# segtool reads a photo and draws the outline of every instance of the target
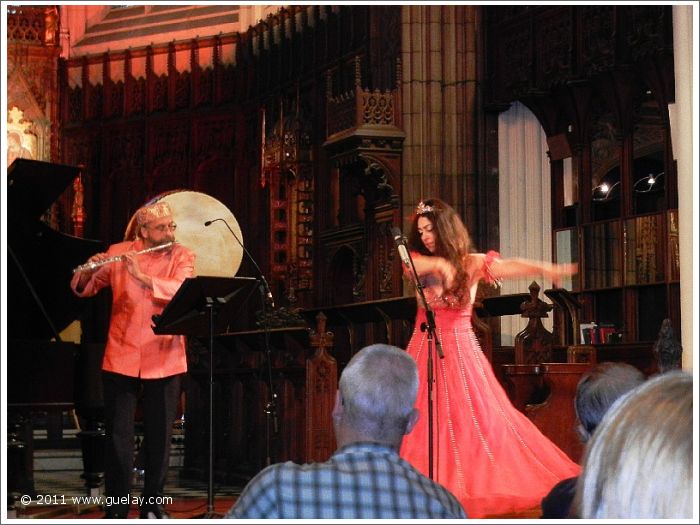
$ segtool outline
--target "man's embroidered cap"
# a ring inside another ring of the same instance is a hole
[[[172,216],[172,212],[167,202],[161,200],[149,205],[145,205],[136,212],[136,219],[139,227],[144,225],[152,221],[163,217]]]

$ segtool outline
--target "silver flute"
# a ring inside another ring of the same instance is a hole
[[[125,260],[125,255],[122,254],[104,259],[100,261],[89,262],[81,265],[73,269],[73,274],[88,270],[93,270],[104,265]],[[134,255],[139,255],[168,248],[176,243],[173,241],[136,252]]]

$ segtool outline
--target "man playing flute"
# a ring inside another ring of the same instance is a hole
[[[122,260],[81,271],[75,274],[71,282],[74,293],[81,297],[92,297],[105,287],[112,287],[112,304],[109,331],[102,367],[106,431],[105,474],[106,518],[126,518],[129,510],[131,481],[134,461],[134,421],[137,401],[141,389],[144,415],[145,478],[140,518],[168,518],[163,507],[156,502],[163,492],[169,461],[171,435],[181,389],[181,380],[187,369],[184,335],[155,335],[152,329],[152,316],[160,314],[185,279],[194,275],[195,253],[177,243],[166,249],[153,250],[137,255],[141,251],[174,242],[176,225],[169,205],[161,200],[140,208],[136,213],[136,239],[111,245],[106,253],[98,253],[88,259],[88,263],[98,263],[108,258],[123,256]]]

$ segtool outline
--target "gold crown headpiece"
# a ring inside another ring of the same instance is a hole
[[[427,205],[422,201],[420,201],[416,208],[416,215],[420,215],[432,212],[434,211],[434,207],[429,205]]]

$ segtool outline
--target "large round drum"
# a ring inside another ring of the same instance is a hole
[[[173,219],[177,226],[175,240],[196,253],[195,273],[199,276],[233,277],[239,269],[243,254],[243,237],[238,223],[231,211],[218,200],[206,194],[193,191],[173,191],[158,196],[151,200],[149,204],[162,200],[168,203],[173,213]],[[127,227],[124,240],[132,240],[136,238],[137,230],[136,218],[134,213]],[[223,219],[233,231],[234,236],[223,221],[218,220],[205,227],[205,222],[215,219]]]

